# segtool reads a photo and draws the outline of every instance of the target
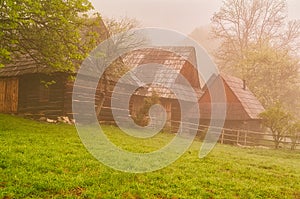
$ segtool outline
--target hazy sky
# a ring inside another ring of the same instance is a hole
[[[132,18],[135,18],[141,22],[144,27],[162,27],[176,30],[188,34],[192,32],[197,27],[209,24],[211,18],[214,12],[217,12],[219,8],[222,4],[222,0],[152,0],[90,0],[94,6],[96,10],[100,12],[102,16],[107,17],[119,18],[125,16]],[[300,19],[300,0],[287,0],[289,11],[289,19]]]

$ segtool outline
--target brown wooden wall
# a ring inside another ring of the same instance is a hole
[[[251,119],[247,114],[241,103],[233,92],[226,83],[226,82],[223,81],[224,86],[225,90],[227,107],[226,119],[229,120],[247,120]],[[199,101],[199,106],[201,114],[201,119],[207,119],[211,118],[211,99],[210,92],[218,92],[217,88],[213,85],[210,88],[210,90],[206,90],[204,94],[201,97]]]
[[[72,95],[76,94],[76,98],[80,101],[75,103],[80,103],[84,109],[85,105],[85,104],[90,106],[90,105],[94,106],[96,112],[98,105],[102,99],[103,97],[105,98],[100,113],[98,116],[99,121],[104,122],[113,123],[114,121],[112,114],[111,105],[112,90],[113,90],[115,83],[110,81],[108,82],[107,87],[106,95],[107,96],[103,96],[103,93],[104,89],[103,84],[99,83],[103,80],[101,78],[99,82],[95,93],[96,94],[91,94],[90,90],[91,91],[96,90],[89,85],[89,81],[97,81],[96,79],[92,79],[89,77],[84,77],[87,79],[77,84],[77,88],[76,90],[81,93],[75,93],[74,93],[73,88],[74,82],[69,81],[66,83],[66,87],[64,97],[65,95],[64,111],[64,115],[68,116],[73,119],[73,115],[78,113],[74,113],[72,109]],[[87,113],[91,115],[87,115],[87,119],[92,115],[89,113]]]
[[[19,78],[19,103],[18,112],[22,114],[28,114],[36,117],[40,117],[45,116],[50,118],[57,119],[58,116],[62,116],[64,111],[64,98],[65,82],[67,77],[66,75],[58,74],[52,75],[50,76],[42,74],[31,74],[29,75],[25,75]],[[46,87],[43,81],[47,82],[51,81],[55,81],[55,83]]]
[[[4,79],[0,79],[0,112],[7,113],[16,113],[18,109],[18,88],[19,82],[17,78],[2,78]]]
[[[200,83],[197,69],[189,62],[186,62],[180,72],[181,75],[185,77],[185,78],[190,84],[193,88],[195,88],[200,89],[201,87]],[[182,83],[181,80],[181,78],[178,78],[176,81],[176,83]]]

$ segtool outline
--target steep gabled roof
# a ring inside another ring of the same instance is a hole
[[[264,111],[264,107],[262,105],[259,101],[249,89],[246,85],[244,89],[244,81],[239,78],[235,77],[225,74],[222,73],[221,76],[224,81],[232,91],[241,103],[244,109],[248,115],[251,119],[259,119],[258,115],[262,112]]]
[[[225,91],[227,102],[226,100],[227,107],[227,111],[226,118],[229,120],[238,120],[259,119],[258,115],[265,110],[259,101],[244,83],[244,81],[236,77],[231,76],[223,73],[219,74],[220,75],[213,74],[207,82],[203,89],[203,94],[199,100],[200,109],[201,109],[202,118],[208,119],[211,118],[211,105],[210,92],[215,92],[213,96],[223,95],[220,90],[223,84]],[[221,96],[214,99],[216,103],[224,97]],[[220,103],[224,103],[221,100]]]
[[[149,85],[145,85],[145,87],[137,90],[135,94],[145,96],[151,95],[153,91],[157,93],[160,97],[172,99],[180,99],[188,101],[193,101],[190,93],[190,89],[187,88],[187,85],[181,84],[176,84],[176,89],[180,91],[180,96],[176,96],[170,89],[178,79],[180,76],[181,71],[187,62],[189,62],[196,66],[196,55],[194,47],[180,46],[167,46],[159,47],[155,46],[157,47],[141,49],[133,51],[123,56],[123,63],[132,68],[133,68],[147,64],[159,64],[165,67],[160,67],[157,65],[153,65],[153,67],[144,67],[138,68],[135,72],[131,73],[131,76],[135,76],[141,81],[142,81],[148,78],[153,79],[156,84]],[[200,97],[202,93],[200,89],[194,88],[195,91],[198,98]],[[152,68],[156,66],[156,69]],[[149,76],[154,76],[152,78]]]

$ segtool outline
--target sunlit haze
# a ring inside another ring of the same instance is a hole
[[[100,12],[102,16],[112,18],[118,18],[126,16],[131,18],[135,18],[142,23],[143,26],[148,27],[161,27],[175,30],[186,34],[190,33],[197,27],[209,24],[213,13],[217,12],[222,4],[221,0],[214,1],[200,0],[120,0],[91,0],[92,3],[96,10]],[[300,5],[300,1],[296,0],[288,0],[288,13],[289,19],[299,19],[300,15],[299,11]]]

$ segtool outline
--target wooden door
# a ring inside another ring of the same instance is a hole
[[[18,109],[18,79],[16,78],[7,78],[3,79],[0,79],[0,112],[5,113],[16,113]]]

